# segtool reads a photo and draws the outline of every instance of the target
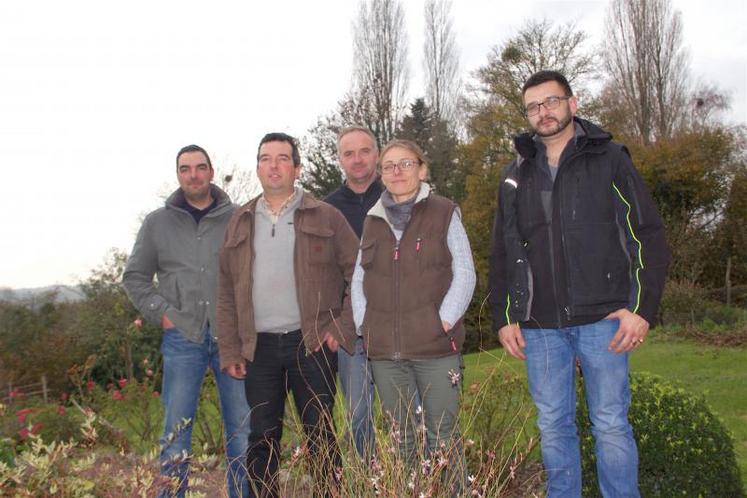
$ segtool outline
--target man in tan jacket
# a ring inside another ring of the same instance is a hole
[[[323,493],[331,485],[340,462],[331,416],[335,393],[334,372],[338,345],[353,352],[355,337],[348,288],[357,254],[358,239],[341,213],[336,209],[293,186],[301,171],[299,152],[294,138],[282,133],[269,133],[260,141],[257,171],[264,192],[237,210],[229,223],[220,256],[217,313],[221,366],[232,377],[245,379],[245,392],[251,411],[249,445],[247,461],[250,487],[255,496],[279,496],[277,479],[285,402],[288,390],[292,392],[307,437],[311,466],[319,492]]]

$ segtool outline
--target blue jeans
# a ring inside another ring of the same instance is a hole
[[[608,350],[608,344],[619,326],[618,320],[604,320],[587,325],[558,329],[522,329],[526,345],[525,350],[529,389],[538,411],[538,425],[540,430],[542,455],[547,477],[547,497],[580,497],[582,485],[579,440],[576,424],[575,360],[579,359],[584,377],[584,385],[595,443],[595,450],[600,489],[604,497],[638,497],[638,453],[627,415],[631,397],[629,385],[628,353],[618,354]]]
[[[338,348],[338,372],[341,388],[346,399],[346,406],[351,419],[351,428],[355,446],[359,455],[367,461],[372,457],[375,443],[375,437],[373,417],[374,385],[370,365],[366,353],[363,348],[363,339],[359,336],[356,341],[354,355],[349,354],[342,348]]]
[[[249,433],[249,408],[245,397],[243,381],[234,379],[220,370],[217,342],[208,328],[203,343],[195,343],[187,339],[176,329],[166,329],[163,335],[161,349],[163,360],[162,400],[165,411],[164,429],[160,444],[161,474],[178,478],[179,486],[175,493],[171,490],[163,489],[158,496],[165,497],[172,496],[183,497],[187,488],[187,480],[191,443],[192,428],[199,401],[200,391],[208,366],[212,370],[216,380],[223,422],[228,471],[227,476],[227,489],[230,498],[249,495],[245,462]],[[189,419],[185,425],[181,419]]]

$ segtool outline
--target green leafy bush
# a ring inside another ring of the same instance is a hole
[[[0,465],[12,466],[14,464],[15,452],[15,441],[10,438],[2,437],[0,440]]]
[[[732,438],[723,424],[711,411],[702,397],[693,395],[653,375],[636,373],[631,376],[632,403],[629,412],[629,418],[637,441],[639,454],[639,485],[642,497],[743,497],[742,485],[735,456]],[[601,495],[598,488],[594,452],[594,444],[581,380],[578,391],[579,405],[577,419],[582,448],[582,463],[584,479],[583,496],[595,497]]]

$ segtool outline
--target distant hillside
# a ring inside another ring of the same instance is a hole
[[[77,286],[57,285],[33,288],[13,289],[6,287],[0,289],[0,301],[5,301],[17,303],[21,303],[34,304],[34,302],[54,294],[54,302],[58,303],[65,302],[72,302],[84,299],[84,295]]]

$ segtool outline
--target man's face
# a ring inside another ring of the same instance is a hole
[[[301,166],[295,167],[293,163],[292,154],[292,146],[288,142],[278,141],[271,141],[261,145],[259,153],[259,157],[257,169],[257,173],[264,192],[271,195],[290,195],[294,189],[294,182],[300,176]]]
[[[365,133],[360,131],[353,131],[341,137],[338,148],[338,159],[347,179],[349,183],[362,184],[369,183],[375,175],[378,153],[375,142]]]
[[[178,159],[177,174],[178,180],[181,188],[187,201],[193,204],[203,201],[209,196],[210,188],[210,184],[214,175],[214,170],[209,166],[207,157],[202,152],[197,151],[193,152],[186,152],[180,155]]]
[[[559,106],[554,109],[547,109],[547,105],[540,105],[538,114],[531,116],[527,116],[530,125],[538,136],[547,138],[555,136],[563,132],[571,122],[576,113],[577,105],[576,97],[570,97],[569,99],[560,101]],[[565,97],[565,92],[562,87],[557,81],[550,81],[528,88],[524,95],[524,103],[525,107],[531,103],[542,103],[549,97]]]

